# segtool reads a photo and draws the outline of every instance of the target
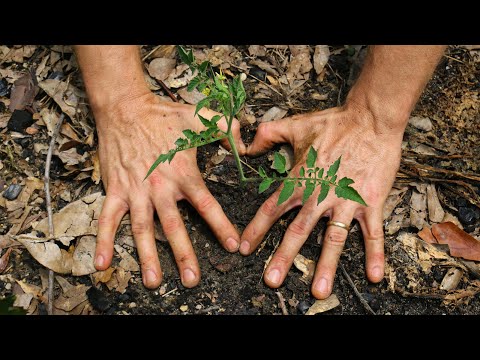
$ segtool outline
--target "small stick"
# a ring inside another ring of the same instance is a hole
[[[373,315],[376,315],[375,311],[370,307],[368,303],[362,296],[356,287],[354,283],[347,272],[342,263],[340,263],[340,267],[344,276],[347,280],[362,304],[367,311],[368,312]]]
[[[158,79],[155,79],[155,80],[162,88],[174,102],[178,102],[178,99],[165,84],[164,82]]]
[[[174,292],[178,290],[177,286],[176,288],[173,289],[169,291],[162,295],[162,297],[165,297]]]
[[[276,291],[277,297],[278,295],[280,305],[283,315],[289,315],[288,311],[285,304],[285,300],[283,296],[280,291]]]
[[[53,239],[54,235],[53,214],[52,213],[50,191],[49,182],[50,178],[49,177],[52,154],[53,154],[53,149],[55,145],[55,141],[65,116],[63,113],[60,117],[52,135],[47,155],[46,162],[44,177],[44,183],[46,199],[46,204],[48,216],[49,236]],[[48,291],[47,295],[48,303],[47,311],[49,315],[53,315],[53,306],[54,274],[53,270],[49,270],[48,285]]]
[[[142,61],[144,61],[150,57],[155,51],[159,49],[162,45],[159,45],[155,47],[148,53],[142,58]]]

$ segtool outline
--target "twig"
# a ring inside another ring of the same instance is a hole
[[[159,49],[162,45],[159,45],[155,47],[142,58],[142,61],[144,61],[150,57],[155,51]]]
[[[165,297],[174,292],[178,290],[177,286],[176,288],[173,289],[169,291],[162,295],[162,297]]]
[[[289,315],[288,311],[285,304],[285,300],[283,296],[280,291],[276,291],[276,293],[279,299],[279,302],[283,315]]]
[[[447,55],[445,55],[443,56],[447,58],[463,64],[465,64],[464,62],[460,60]]]
[[[356,287],[354,283],[347,272],[342,263],[340,263],[340,267],[344,276],[345,277],[357,296],[367,312],[368,312],[373,315],[376,315],[375,311],[370,307],[368,303],[362,296]]]
[[[197,311],[196,314],[203,314],[207,313],[211,311],[218,310],[220,309],[220,306],[216,305],[212,306],[211,306],[207,308],[203,309]]]
[[[162,88],[174,102],[178,102],[178,99],[164,83],[162,80],[156,79],[155,80]]]
[[[50,189],[49,185],[50,177],[49,179],[51,161],[54,145],[55,147],[55,141],[65,116],[63,113],[60,117],[52,135],[46,159],[46,163],[44,177],[44,181],[46,200],[46,204],[48,216],[49,235],[52,239],[54,236],[54,232],[53,217],[51,205]],[[48,303],[47,311],[49,315],[53,315],[53,301],[54,279],[54,272],[50,268],[49,272],[48,283],[48,291],[47,295]]]

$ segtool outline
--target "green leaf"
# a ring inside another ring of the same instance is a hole
[[[198,66],[198,70],[200,73],[204,73],[206,70],[209,64],[210,64],[209,61],[204,61],[204,63],[203,61],[199,67]]]
[[[263,167],[261,166],[259,166],[259,174],[262,178],[266,178],[267,176],[267,175]]]
[[[212,99],[210,96],[207,97],[201,100],[197,103],[195,113],[194,115],[198,115],[197,114],[201,109],[205,107],[209,107],[210,103]]]
[[[327,172],[327,176],[329,177],[333,177],[336,173],[337,172],[340,165],[341,159],[341,155],[330,167]]]
[[[313,181],[306,181],[306,184],[302,199],[302,204],[306,204],[305,203],[312,194],[315,188],[315,185]]]
[[[284,156],[278,152],[275,152],[274,155],[274,159],[273,168],[279,172],[281,174],[285,173],[286,171],[285,166],[286,168],[286,160]]]
[[[159,155],[159,156],[154,163],[150,168],[145,177],[143,180],[145,180],[156,168],[159,164],[164,162],[168,160],[169,162],[170,163],[174,156],[176,152],[171,150],[168,153]]]
[[[334,175],[330,180],[330,182],[335,183],[336,179],[337,179],[337,175]]]
[[[192,140],[196,137],[197,134],[193,131],[189,129],[185,129],[187,130],[183,130],[182,132],[186,137],[187,139]]]
[[[183,138],[178,138],[175,142],[176,147],[182,147],[188,145],[188,140]]]
[[[352,179],[345,177],[341,179],[340,178],[338,185],[340,187],[347,187],[349,185],[354,183],[354,181]]]
[[[179,54],[181,60],[190,67],[195,66],[194,62],[194,58],[192,49],[191,48],[188,52],[181,46],[177,46],[177,50]]]
[[[305,175],[305,171],[304,167],[301,167],[299,171],[299,177],[304,177]]]
[[[311,146],[308,153],[306,163],[307,167],[312,168],[314,167],[316,162],[317,156],[317,151]]]
[[[281,204],[287,200],[293,193],[295,185],[295,182],[291,180],[286,180],[283,182],[284,186],[281,191],[278,199],[277,206]]]
[[[259,188],[259,194],[260,194],[267,190],[274,181],[274,180],[270,178],[266,178],[260,183]]]
[[[0,315],[25,315],[26,311],[22,308],[12,306],[15,301],[15,295],[11,295],[0,300]]]
[[[193,78],[188,85],[187,90],[188,91],[190,92],[194,90],[200,82],[201,80],[199,76],[197,76]]]
[[[229,88],[233,95],[233,97],[234,107],[232,112],[234,117],[238,112],[239,112],[243,105],[245,101],[246,97],[246,93],[241,80],[239,76],[238,76],[233,79],[233,80]]]
[[[321,168],[318,173],[317,177],[319,178],[323,178],[324,170],[324,168]]]
[[[201,120],[202,124],[208,128],[211,128],[212,126],[212,125],[211,121],[207,119],[199,114],[198,115],[199,119]]]
[[[354,201],[363,205],[368,206],[358,192],[353,188],[349,186],[343,187],[337,186],[335,189],[335,193],[339,198],[343,198],[345,199]]]
[[[328,184],[322,182],[321,189],[320,193],[317,199],[317,205],[321,203],[327,196],[330,188]]]
[[[215,127],[218,122],[222,117],[221,115],[216,115],[212,117],[211,122],[213,125],[214,123]]]

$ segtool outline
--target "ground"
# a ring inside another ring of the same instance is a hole
[[[418,230],[410,217],[413,194],[425,192],[424,184],[434,184],[442,208],[468,233],[479,239],[480,175],[479,116],[480,63],[473,50],[450,45],[411,116],[431,119],[434,128],[425,131],[409,124],[404,137],[403,156],[392,199],[401,195],[384,222],[387,232],[385,246],[388,271],[384,280],[378,284],[369,283],[365,276],[363,239],[357,225],[351,231],[340,261],[345,271],[338,268],[333,291],[341,304],[322,314],[369,314],[362,300],[377,314],[478,314],[480,310],[479,288],[474,271],[469,271],[456,259],[445,261],[430,255],[426,268],[421,266],[421,254],[432,254],[419,244],[412,255],[405,241],[399,240],[402,232],[417,234]],[[68,47],[0,47],[0,135],[2,139],[0,181],[2,191],[12,184],[19,184],[25,189],[27,176],[43,180],[46,150],[50,139],[48,119],[63,112],[68,113],[72,101],[78,110],[75,121],[69,115],[61,132],[61,152],[53,156],[51,167],[53,213],[83,197],[103,190],[98,178],[94,126],[74,57]],[[283,285],[278,290],[267,288],[262,279],[264,266],[299,210],[292,210],[274,225],[257,251],[247,257],[228,253],[220,246],[203,220],[189,204],[179,204],[202,271],[200,285],[190,290],[183,287],[167,241],[156,241],[165,279],[159,289],[149,291],[143,287],[139,272],[130,271],[132,277],[123,293],[101,282],[93,285],[93,275],[61,275],[71,285],[93,287],[74,309],[59,305],[56,313],[160,314],[282,314],[282,301],[288,314],[304,314],[315,301],[299,270],[292,267]],[[327,66],[299,64],[298,69],[292,69],[294,54],[305,50],[283,46],[272,47],[226,46],[203,47],[195,46],[196,57],[204,56],[230,76],[243,72],[249,74],[244,82],[247,93],[246,110],[241,119],[244,142],[250,143],[265,112],[275,106],[286,110],[285,116],[333,107],[342,103],[358,71],[365,49],[360,46],[330,46]],[[272,190],[258,196],[255,185],[238,186],[235,164],[231,155],[217,157],[218,143],[200,148],[198,155],[199,166],[210,190],[220,203],[229,219],[242,231]],[[39,292],[25,307],[29,313],[45,314],[45,268],[19,243],[12,247],[8,262],[0,272],[0,297],[29,293],[16,280],[39,287]],[[163,80],[175,95],[189,79],[171,46],[143,46],[142,52],[152,90],[168,99],[167,95],[155,79]],[[0,208],[0,234],[5,236],[17,225],[16,234],[30,233],[40,220],[47,216],[44,190],[39,187],[23,204],[3,201]],[[33,115],[34,123],[17,129],[7,126],[12,114],[8,108],[13,100],[11,83],[33,66],[42,89],[30,97],[24,96],[20,105]],[[321,251],[320,242],[327,219],[322,219],[299,252],[306,258],[316,261]],[[461,279],[456,288],[449,291],[438,288],[450,268],[461,269]],[[46,88],[45,79],[72,84],[79,90],[65,91],[59,99]],[[132,237],[127,218],[116,239],[138,260],[136,251],[126,239]],[[271,161],[265,156],[255,159],[243,158],[252,166],[270,167]],[[65,296],[65,286],[55,282],[55,299]],[[79,241],[76,237],[69,246],[57,244],[63,249],[72,251]],[[308,55],[318,54],[323,49],[310,46],[306,51]],[[4,256],[10,244],[0,242],[0,254]],[[113,266],[118,268],[122,258],[116,253]],[[161,58],[170,60],[157,65],[151,62]],[[291,82],[285,80],[285,72],[295,79]],[[464,294],[449,300],[447,294]],[[192,101],[186,94],[180,101]],[[393,219],[399,223],[397,228],[392,226]],[[425,220],[425,225],[433,225],[432,220]]]

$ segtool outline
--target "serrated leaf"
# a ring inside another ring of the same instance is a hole
[[[306,181],[306,184],[302,199],[302,204],[306,204],[305,203],[312,194],[315,188],[315,186],[313,182],[311,181]]]
[[[182,147],[188,145],[188,140],[183,138],[178,138],[175,142],[176,147]]]
[[[233,79],[233,80],[230,86],[230,90],[231,90],[233,97],[234,106],[233,111],[233,116],[234,116],[239,112],[243,105],[245,101],[246,97],[246,93],[241,80],[239,76],[238,76]]]
[[[286,169],[286,160],[284,156],[278,152],[275,152],[274,155],[274,159],[273,168],[281,174],[285,173]]]
[[[204,63],[203,61],[199,67],[198,66],[198,71],[201,73],[205,72],[209,64],[209,61],[204,61]]]
[[[200,110],[205,107],[208,107],[212,98],[209,96],[201,100],[197,103],[195,113],[194,115],[197,115]]]
[[[330,182],[335,183],[336,179],[337,179],[337,175],[334,175],[330,180]]]
[[[328,184],[322,182],[321,186],[321,190],[319,195],[317,199],[317,205],[321,203],[327,196],[330,188]]]
[[[363,205],[368,206],[358,192],[353,188],[349,186],[343,187],[337,186],[335,189],[335,193],[339,198],[343,198],[345,199],[354,201]]]
[[[354,183],[354,181],[352,179],[345,177],[341,179],[340,178],[338,185],[340,187],[345,187],[349,186],[349,185]]]
[[[194,66],[194,58],[192,49],[191,48],[188,52],[181,46],[177,46],[177,50],[179,54],[181,60],[190,67]]]
[[[159,156],[150,168],[147,173],[144,179],[142,180],[145,180],[156,168],[159,164],[168,161],[170,163],[174,156],[176,152],[171,150],[168,153],[159,155]]]
[[[341,155],[330,167],[327,172],[327,176],[330,177],[334,176],[338,170],[338,169],[340,165],[341,159]]]
[[[190,129],[185,129],[187,130],[183,130],[182,132],[186,137],[187,139],[192,140],[196,137],[197,134],[193,131]]]
[[[317,177],[319,178],[323,178],[324,170],[324,168],[321,168],[318,173]]]
[[[267,190],[274,181],[274,180],[270,178],[266,178],[260,183],[259,188],[259,194],[260,194]]]
[[[192,91],[195,89],[200,82],[201,80],[199,76],[197,76],[192,79],[191,80],[187,87],[187,91],[191,92]]]
[[[212,126],[212,125],[211,121],[207,119],[199,114],[196,116],[198,116],[203,125],[207,127],[207,128],[211,128]]]
[[[317,156],[317,151],[311,146],[308,153],[306,163],[307,167],[312,168],[314,167],[316,162]]]
[[[267,175],[263,167],[261,166],[259,166],[259,175],[263,178],[267,177]]]
[[[293,193],[295,186],[295,182],[291,180],[286,180],[283,182],[284,186],[281,191],[278,200],[277,205],[280,205],[288,199]]]
[[[213,125],[214,123],[215,127],[218,122],[222,117],[221,115],[216,115],[212,117],[211,122]]]
[[[301,167],[299,171],[299,177],[304,177],[305,175],[305,171],[304,167]]]

